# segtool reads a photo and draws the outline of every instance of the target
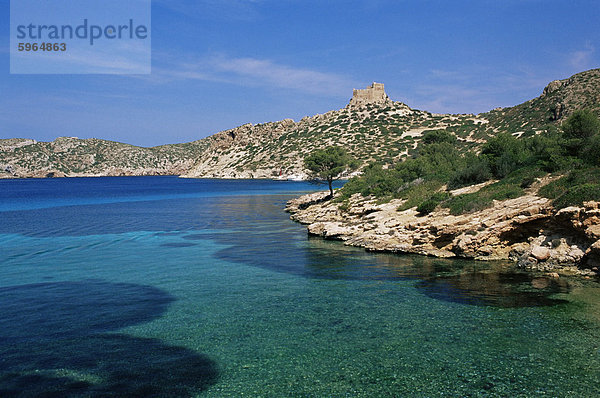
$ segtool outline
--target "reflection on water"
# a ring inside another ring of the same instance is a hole
[[[559,293],[568,293],[570,289],[569,285],[565,280],[515,269],[512,265],[502,262],[485,263],[462,260],[439,259],[410,255],[376,254],[365,253],[353,248],[341,247],[340,243],[315,238],[310,240],[311,246],[321,249],[315,251],[321,256],[325,256],[324,248],[330,254],[340,252],[333,261],[326,263],[317,259],[311,263],[322,276],[330,274],[337,278],[396,279],[419,279],[416,287],[429,297],[446,301],[474,305],[486,305],[502,307],[522,307],[556,305],[567,301],[551,297]],[[373,264],[367,267],[363,264],[369,260]]]
[[[360,249],[345,247],[341,243],[307,238],[305,227],[289,221],[289,216],[281,210],[290,196],[274,195],[253,195],[191,198],[155,201],[76,206],[76,218],[73,207],[4,212],[0,233],[14,233],[32,236],[52,236],[129,233],[135,231],[156,231],[157,236],[171,236],[175,241],[159,243],[167,250],[187,250],[204,240],[213,240],[228,247],[216,253],[220,259],[310,278],[361,280],[417,279],[423,281],[416,286],[430,297],[467,304],[492,305],[507,307],[557,304],[562,301],[549,297],[553,294],[568,292],[568,285],[564,282],[520,272],[505,266],[459,260],[435,260],[412,256],[367,253]]]
[[[370,253],[358,248],[348,247],[338,242],[313,237],[305,238],[305,228],[297,225],[290,226],[287,216],[281,213],[282,200],[269,200],[241,200],[237,198],[229,198],[214,206],[224,218],[242,220],[235,227],[236,234],[189,235],[182,238],[191,240],[211,238],[230,246],[217,254],[228,261],[236,261],[280,272],[291,273],[311,278],[361,280],[418,280],[417,288],[429,297],[452,302],[474,305],[484,305],[504,307],[522,307],[556,305],[565,301],[551,296],[569,291],[568,283],[564,280],[517,270],[508,263],[490,263],[461,260],[438,259],[413,255],[400,255],[380,253]],[[305,242],[301,246],[296,242]]]
[[[510,271],[494,271],[490,272],[485,270],[476,272],[461,272],[457,275],[426,277],[416,285],[422,291],[430,297],[446,301],[477,305],[489,305],[501,307],[523,307],[552,305],[566,303],[566,300],[550,297],[557,293],[566,293],[570,290],[568,285],[564,280],[551,278],[546,276],[538,276]]]
[[[86,280],[88,281],[52,282],[14,286],[0,288],[0,340],[4,342],[26,341],[62,337],[72,337],[117,330],[128,326],[151,321],[164,313],[174,298],[163,291],[154,287],[125,283],[110,283],[99,280]]]

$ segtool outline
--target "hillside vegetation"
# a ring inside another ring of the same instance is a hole
[[[491,138],[503,133],[522,139],[552,132],[577,109],[587,108],[597,115],[600,111],[600,69],[595,69],[575,75],[565,80],[551,82],[539,97],[514,107],[499,109],[478,115],[464,114],[457,115],[437,114],[413,109],[399,102],[387,101],[383,104],[349,105],[342,109],[304,118],[297,122],[289,119],[256,125],[248,124],[215,134],[204,139],[185,144],[166,145],[152,148],[144,148],[96,139],[60,138],[50,143],[27,140],[0,140],[0,177],[110,175],[176,174],[189,177],[244,178],[270,178],[281,175],[306,175],[303,159],[314,150],[333,145],[342,146],[363,166],[376,164],[393,168],[404,160],[422,156],[427,151],[455,151],[465,156],[458,159],[469,167],[447,163],[447,167],[459,167],[466,173],[476,173],[478,158],[472,156]],[[466,181],[484,180],[487,175],[454,177],[458,185],[462,177]],[[426,138],[436,142],[424,143]],[[402,178],[407,181],[411,176],[407,175]]]
[[[384,104],[369,104],[359,107],[349,105],[340,110],[305,118],[297,122],[291,120],[255,125],[246,125],[207,137],[207,150],[203,153],[195,167],[187,174],[191,177],[268,178],[278,175],[304,174],[303,159],[312,151],[332,145],[342,146],[363,165],[378,163],[384,166],[393,165],[419,155],[419,146],[425,135],[444,132],[454,137],[453,146],[461,153],[477,150],[490,138],[504,132],[522,138],[530,137],[558,126],[574,111],[585,107],[600,115],[600,68],[581,73],[564,80],[551,82],[543,91],[541,96],[514,107],[499,109],[478,115],[464,114],[453,115],[432,113],[413,109],[402,103],[389,101]]]
[[[471,151],[462,154],[456,147],[456,137],[446,132],[429,132],[424,135],[415,156],[385,169],[378,163],[369,165],[362,176],[353,178],[343,187],[337,200],[346,201],[357,192],[364,196],[373,196],[384,202],[393,199],[407,199],[400,210],[416,207],[421,214],[428,214],[438,206],[448,207],[451,214],[460,214],[479,210],[491,206],[494,200],[512,199],[524,195],[526,190],[538,189],[541,195],[554,200],[555,207],[581,206],[584,201],[600,200],[600,122],[595,114],[588,110],[575,111],[559,128],[551,126],[536,135],[520,138],[507,133],[499,133],[483,144],[479,152]],[[485,182],[491,182],[476,192],[461,194],[454,196],[448,191]],[[553,180],[546,185],[540,184],[544,177],[552,177],[545,180]]]
[[[98,139],[81,139],[73,137],[61,137],[51,142],[37,142],[33,140],[21,139],[0,140],[0,177],[33,177],[94,176],[151,175],[179,175],[190,169],[206,147],[205,142],[199,141],[190,143],[144,148],[126,144]]]

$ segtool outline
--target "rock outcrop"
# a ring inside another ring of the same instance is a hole
[[[531,194],[514,199],[494,202],[492,207],[479,212],[455,216],[446,209],[439,209],[425,216],[420,216],[415,209],[398,211],[404,200],[393,200],[384,204],[377,204],[373,198],[362,198],[358,193],[349,199],[349,204],[340,209],[340,203],[325,201],[326,193],[315,193],[289,201],[286,208],[293,220],[307,225],[308,233],[330,239],[342,240],[347,245],[362,247],[368,250],[418,254],[440,257],[456,257],[480,260],[514,260],[519,267],[541,270],[580,273],[592,273],[598,270],[600,255],[600,224],[598,203],[590,202],[583,208],[571,208],[555,211],[550,200]]]
[[[528,248],[511,253],[513,258],[522,267],[546,270],[558,269],[575,265],[583,269],[590,269],[597,272],[600,261],[600,211],[598,202],[586,202],[583,207],[568,207],[555,212],[545,228],[538,236],[530,238]]]

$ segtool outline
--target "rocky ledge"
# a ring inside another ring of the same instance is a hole
[[[347,245],[362,247],[368,250],[419,254],[446,258],[455,257],[482,260],[514,260],[519,267],[551,272],[591,275],[597,273],[600,266],[600,211],[598,202],[588,202],[582,207],[570,207],[555,211],[550,200],[531,194],[514,199],[494,202],[494,206],[478,212],[455,216],[450,214],[448,209],[439,209],[425,216],[420,216],[415,209],[397,211],[403,200],[395,200],[379,205],[374,198],[364,198],[358,194],[350,198],[349,205],[340,210],[340,203],[328,199],[326,191],[303,196],[288,202],[285,210],[291,214],[291,219],[308,225],[308,233],[330,239],[342,240]]]

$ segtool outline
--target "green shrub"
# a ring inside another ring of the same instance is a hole
[[[487,198],[481,197],[474,194],[463,194],[455,197],[446,202],[445,207],[449,208],[451,214],[458,215],[475,211],[483,209],[488,207],[491,205],[492,201]]]
[[[582,159],[591,165],[600,166],[600,134],[596,134],[596,135],[590,138],[584,145],[581,154]]]
[[[437,206],[441,203],[449,198],[450,194],[446,192],[437,192],[421,203],[417,208],[417,212],[421,215],[426,215],[434,211]]]
[[[543,170],[550,172],[556,171],[569,165],[563,160],[566,154],[565,149],[565,141],[562,133],[555,126],[549,126],[545,132],[534,136],[527,139],[526,144],[528,152],[529,151],[531,159],[530,163],[535,163]]]
[[[446,143],[455,144],[457,139],[454,135],[444,130],[431,130],[426,132],[422,137],[422,143],[427,144],[446,142]]]
[[[439,204],[439,202],[432,199],[428,199],[420,204],[417,208],[417,212],[421,215],[426,215],[434,211],[435,209]]]
[[[457,215],[481,210],[491,206],[493,204],[493,200],[499,200],[497,201],[516,198],[524,194],[523,190],[518,185],[499,182],[487,186],[474,193],[465,194],[453,197],[444,203],[444,206],[449,208],[451,214]]]
[[[463,168],[459,168],[450,179],[448,185],[450,189],[454,189],[484,182],[490,180],[492,176],[489,163],[484,157],[478,157],[471,153],[465,156],[465,165]]]
[[[343,186],[341,194],[343,198],[348,198],[354,194],[359,193],[364,196],[372,195],[381,198],[386,198],[390,199],[396,197],[404,181],[399,177],[394,169],[383,169],[380,164],[372,164],[364,168],[362,176],[352,178]]]
[[[561,195],[553,201],[553,205],[558,209],[570,206],[582,206],[584,201],[600,201],[600,184],[594,184],[590,183],[581,185],[569,190]]]
[[[437,142],[429,144],[421,144],[413,155],[414,157],[406,160],[397,164],[396,167],[398,174],[404,181],[411,181],[419,178],[423,178],[427,180],[437,179],[447,181],[456,169],[464,167],[464,159],[455,146],[447,142]]]
[[[502,133],[490,139],[487,143],[483,145],[481,154],[486,157],[489,163],[492,174],[497,178],[502,178],[526,163],[530,156],[525,146],[524,141],[506,133]]]
[[[548,174],[544,171],[540,170],[537,166],[533,165],[533,166],[524,167],[516,170],[512,172],[502,180],[503,183],[508,184],[514,184],[518,185],[522,188],[528,188],[539,178]]]
[[[536,180],[536,178],[529,176],[527,177],[525,177],[521,182],[519,186],[522,188],[527,188],[531,187]]]
[[[588,110],[580,110],[573,113],[562,125],[565,140],[564,145],[569,154],[579,158],[586,157],[585,152],[590,149],[590,141],[596,141],[592,138],[600,132],[600,122],[594,113]]]
[[[552,182],[542,187],[538,192],[540,196],[545,197],[549,199],[555,199],[563,194],[568,191],[568,186],[565,182],[565,177],[560,179]]]
[[[398,210],[403,211],[420,205],[421,203],[430,198],[442,187],[443,183],[440,181],[428,181],[416,180],[400,191],[399,195],[402,199],[406,199],[406,202],[401,205]]]
[[[554,199],[553,204],[558,209],[569,206],[578,206],[582,205],[583,201],[594,200],[600,200],[597,188],[600,184],[600,167],[591,167],[587,168],[574,170],[567,175],[560,178],[546,185],[539,190],[540,195],[550,199]]]
[[[567,139],[587,139],[600,132],[600,122],[595,114],[589,110],[577,110],[562,124],[562,128]]]

